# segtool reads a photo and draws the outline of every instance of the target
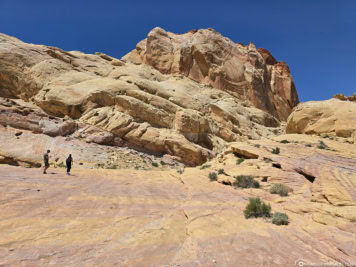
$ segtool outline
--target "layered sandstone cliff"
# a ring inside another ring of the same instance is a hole
[[[116,59],[102,53],[91,55],[75,51],[67,52],[58,48],[29,44],[0,33],[0,92],[2,113],[0,120],[3,132],[13,128],[29,131],[41,139],[40,135],[52,136],[70,136],[79,140],[92,141],[106,145],[123,146],[130,146],[158,155],[169,154],[188,164],[199,164],[212,157],[223,148],[226,142],[257,139],[280,132],[278,119],[285,120],[294,106],[299,102],[287,64],[277,62],[267,50],[258,50],[251,44],[246,47],[233,42],[212,30],[202,30],[181,35],[175,35],[156,28],[149,33],[147,40],[140,43],[136,50],[122,60]],[[4,148],[0,153],[9,157],[15,158],[19,155]],[[16,100],[14,106],[5,99]],[[32,108],[25,107],[32,104]]]
[[[238,99],[251,101],[253,105],[271,114],[280,120],[286,120],[293,108],[299,103],[297,92],[287,64],[283,62],[279,62],[265,49],[256,49],[255,45],[251,43],[247,46],[235,43],[212,29],[193,31],[180,35],[167,32],[160,28],[155,28],[148,35],[146,39],[138,43],[135,49],[123,58],[137,64],[146,63],[165,74],[180,74],[190,78],[200,83],[209,85],[227,92]]]

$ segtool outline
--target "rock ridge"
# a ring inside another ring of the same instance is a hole
[[[164,74],[183,75],[201,83],[223,90],[240,99],[251,101],[253,105],[269,113],[280,120],[286,120],[294,107],[299,103],[297,92],[288,65],[275,59],[268,50],[261,48],[257,49],[252,42],[247,46],[235,43],[211,28],[191,31],[184,34],[174,34],[157,27],[148,34],[147,38],[138,43],[135,49],[122,58],[136,64],[148,64]]]

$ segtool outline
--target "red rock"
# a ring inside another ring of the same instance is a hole
[[[286,120],[294,107],[299,103],[297,92],[290,72],[286,63],[282,62],[277,63],[273,56],[265,49],[256,49],[255,45],[251,43],[247,46],[235,43],[210,28],[206,30],[199,30],[194,34],[188,33],[180,35],[169,33],[160,28],[155,28],[148,35],[147,39],[140,42],[134,50],[123,58],[137,64],[144,63],[152,66],[164,74],[178,74],[187,76],[194,80],[228,92],[232,95],[241,99],[251,101],[254,106],[268,112],[280,120]]]
[[[264,59],[266,63],[266,64],[271,65],[273,65],[277,63],[277,61],[272,55],[269,51],[263,48],[258,48],[257,51],[261,54]]]

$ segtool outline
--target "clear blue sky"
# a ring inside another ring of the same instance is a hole
[[[104,0],[97,1],[91,0],[0,0],[0,31],[28,42],[59,47],[65,50],[80,50],[87,53],[102,52],[119,58],[135,48],[136,43],[144,38],[151,29],[157,26],[176,33],[183,33],[191,29],[212,28],[236,42],[247,44],[251,42],[270,51],[277,60],[287,62],[290,67],[301,101],[329,99],[336,93],[351,95],[356,91],[356,0],[273,0],[237,1],[183,0],[179,1],[161,0],[156,1]]]

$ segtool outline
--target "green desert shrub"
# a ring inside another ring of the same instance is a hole
[[[152,162],[152,166],[154,167],[158,167],[158,163],[156,162]]]
[[[237,176],[233,177],[237,180],[232,184],[236,187],[245,188],[259,188],[260,186],[258,181],[254,180],[255,179],[251,176],[239,175],[241,176]]]
[[[276,213],[274,213],[272,217],[272,223],[278,225],[288,225],[289,223],[289,219],[287,214],[278,212]]]
[[[278,147],[277,146],[274,150],[273,148],[271,153],[276,154],[280,154],[280,148]]]
[[[220,175],[225,174],[224,169],[222,168],[218,170],[218,174]]]
[[[236,164],[239,165],[246,160],[244,158],[240,158],[236,160]]]
[[[291,143],[287,140],[281,140],[280,143],[285,144]]]
[[[312,147],[312,144],[305,144],[305,147]]]
[[[182,174],[184,173],[184,168],[181,168],[177,170],[177,173]]]
[[[261,217],[270,217],[271,215],[271,208],[270,204],[267,204],[260,200],[260,198],[249,198],[249,202],[244,211],[245,218],[247,219],[252,217],[256,218]]]
[[[281,196],[288,196],[289,191],[290,191],[289,187],[283,184],[274,184],[270,189],[270,193],[273,194],[279,194]]]
[[[319,143],[317,147],[320,149],[328,149],[329,148],[323,141],[319,141]]]
[[[200,167],[201,170],[211,167],[211,165],[207,164]]]
[[[210,172],[208,176],[208,177],[210,180],[211,181],[217,181],[218,176],[217,175],[215,172]]]

